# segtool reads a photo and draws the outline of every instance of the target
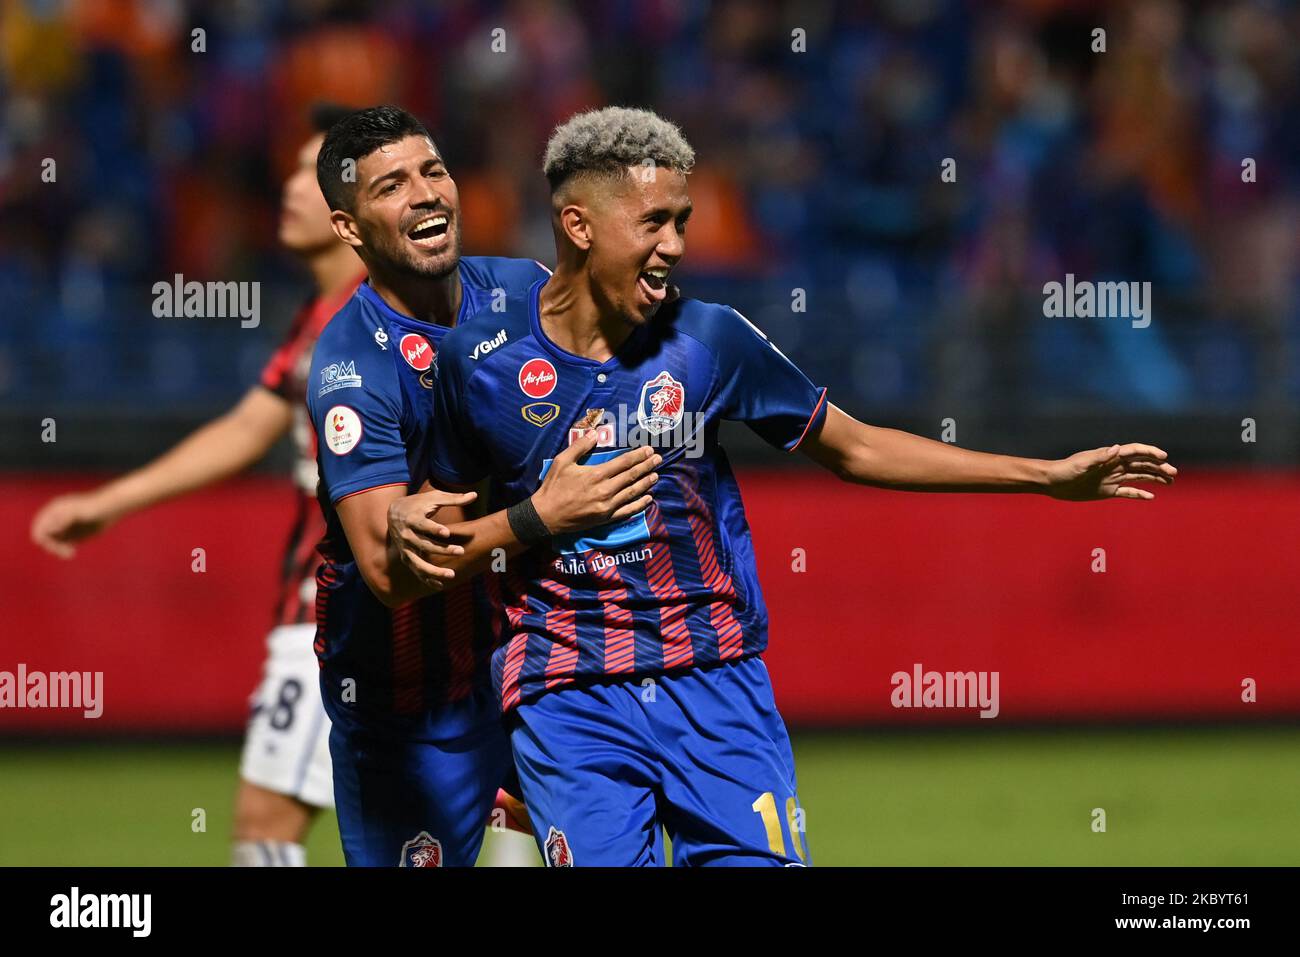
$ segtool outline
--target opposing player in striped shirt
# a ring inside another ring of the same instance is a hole
[[[210,486],[247,469],[265,457],[280,439],[291,434],[295,449],[293,478],[296,490],[293,526],[284,552],[275,626],[268,636],[263,678],[254,695],[244,743],[234,817],[232,863],[247,866],[304,865],[304,837],[319,809],[333,806],[333,791],[328,747],[329,725],[321,701],[314,653],[316,548],[326,527],[316,502],[316,447],[305,404],[312,348],[324,325],[351,295],[365,274],[360,260],[332,233],[328,208],[315,180],[317,154],[327,128],[350,111],[339,106],[319,106],[312,115],[316,133],[302,145],[282,196],[279,241],[303,261],[312,277],[316,292],[299,313],[256,384],[233,409],[204,426],[160,458],[97,489],[54,499],[37,514],[31,531],[36,542],[58,556],[72,557],[76,543],[98,534],[123,517],[166,500]]]

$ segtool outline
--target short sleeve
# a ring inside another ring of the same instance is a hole
[[[818,387],[756,327],[734,309],[724,308],[719,313],[713,339],[719,365],[722,418],[744,422],[770,445],[792,452],[810,431],[814,430],[826,414],[826,389]]]
[[[429,446],[430,450],[429,471],[435,483],[448,486],[467,486],[477,484],[490,473],[487,451],[477,434],[470,413],[472,406],[467,397],[470,377],[462,364],[456,361],[459,351],[448,347],[449,341],[445,339],[436,363],[433,426]]]
[[[308,405],[317,440],[317,459],[321,477],[332,505],[348,495],[388,485],[409,484],[410,474],[403,435],[400,391],[390,359],[380,354],[363,366],[362,361],[343,358],[332,349],[318,347],[313,358],[313,373],[308,394]]]

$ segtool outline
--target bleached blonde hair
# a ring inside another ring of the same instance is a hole
[[[630,167],[652,165],[686,174],[692,169],[695,159],[694,151],[676,125],[649,110],[623,107],[608,107],[577,114],[555,129],[546,146],[542,167],[553,192],[574,176],[589,174],[612,176],[626,175]]]

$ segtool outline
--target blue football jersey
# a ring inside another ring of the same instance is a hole
[[[483,580],[389,610],[377,599],[363,580],[334,506],[349,495],[393,484],[415,491],[425,481],[434,401],[434,361],[439,345],[452,329],[419,321],[391,309],[366,282],[326,326],[314,350],[306,401],[316,433],[319,476],[318,495],[328,528],[319,548],[324,561],[317,571],[316,648],[328,687],[352,678],[357,708],[377,713],[418,714],[445,702],[463,700],[478,682],[486,682],[495,633],[491,601]],[[464,257],[459,265],[463,291],[458,327],[477,314],[491,316],[493,302],[500,304],[550,273],[533,260]]]
[[[792,451],[825,415],[826,396],[755,327],[730,307],[686,299],[668,305],[631,335],[613,358],[603,363],[566,352],[543,333],[537,312],[542,279],[524,295],[509,297],[502,312],[487,313],[445,337],[438,357],[430,471],[436,483],[463,487],[491,478],[491,507],[496,510],[524,499],[537,489],[555,456],[587,428],[598,430],[598,446],[586,463],[597,464],[640,444],[654,445],[664,456],[651,506],[639,515],[580,534],[560,537],[513,560],[500,578],[506,633],[493,661],[493,677],[505,711],[585,675],[650,675],[757,655],[767,646],[767,618],[739,489],[716,432],[722,419],[743,421],[771,444]]]

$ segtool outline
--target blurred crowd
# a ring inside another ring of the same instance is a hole
[[[553,257],[539,153],[551,128],[578,109],[613,103],[651,106],[681,125],[699,154],[682,285],[688,295],[736,304],[848,408],[864,412],[912,407],[1117,407],[1186,412],[1300,397],[1300,313],[1296,301],[1300,170],[1300,12],[1289,2],[890,0],[846,3],[667,0],[355,3],[326,0],[0,0],[0,303],[0,398],[145,407],[164,401],[226,401],[248,385],[306,284],[275,242],[278,186],[307,130],[311,102],[401,103],[429,123],[461,187],[467,252]],[[153,282],[184,278],[262,281],[267,323],[254,333],[226,320],[159,320],[149,310]],[[1069,273],[1088,279],[1152,282],[1155,320],[1143,330],[1123,320],[1045,319],[1042,286]],[[56,160],[54,183],[41,177],[46,158]]]

